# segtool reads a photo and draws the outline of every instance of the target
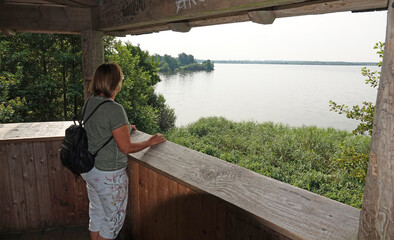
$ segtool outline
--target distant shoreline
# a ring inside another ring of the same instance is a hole
[[[212,60],[213,63],[234,64],[278,64],[299,65],[325,65],[346,66],[375,66],[378,64],[375,62],[355,62],[333,61],[299,61],[277,60],[266,60],[262,61],[256,60]],[[203,60],[197,60],[197,62],[201,62],[205,60]]]

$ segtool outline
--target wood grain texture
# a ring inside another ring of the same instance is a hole
[[[19,231],[29,231],[38,229],[69,225],[86,224],[88,221],[88,202],[85,184],[81,178],[75,179],[74,175],[63,167],[60,162],[59,151],[61,141],[56,138],[52,142],[47,139],[41,142],[36,139],[29,141],[25,139],[21,139],[19,143],[15,139],[11,142],[4,141],[0,141],[0,173],[2,173],[0,184],[1,199],[0,213],[1,211],[0,224],[0,232]]]
[[[152,147],[138,153],[130,155],[132,159],[165,176],[197,192],[211,195],[240,208],[256,217],[256,219],[268,227],[292,239],[355,239],[357,236],[360,211],[352,207],[266,177],[237,166],[186,148],[170,142],[165,143]],[[144,140],[150,136],[140,132],[136,132],[132,134],[132,141]]]
[[[388,9],[386,37],[382,67],[374,118],[373,131],[370,154],[370,158],[364,195],[363,207],[360,222],[359,239],[394,239],[394,1],[390,0]]]
[[[65,129],[74,123],[71,121],[66,121],[62,122],[45,122],[23,123],[16,123],[0,124],[0,143],[10,142],[14,141],[19,143],[23,140],[27,141],[31,141],[35,139],[39,141],[47,140],[48,141],[52,141],[57,140],[53,138],[61,139],[65,137]]]
[[[39,32],[66,33],[80,33],[81,31],[91,29],[92,23],[91,8],[63,7],[35,6],[34,5],[28,6],[19,5],[1,4],[0,2],[0,29],[12,29],[16,31],[30,32],[34,31]]]

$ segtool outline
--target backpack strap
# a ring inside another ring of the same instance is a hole
[[[98,152],[108,144],[113,138],[112,134],[111,137],[97,150],[93,155],[95,158],[97,156]]]
[[[111,100],[107,100],[102,102],[95,107],[95,108],[90,114],[85,121],[84,119],[83,121],[85,113],[88,103],[90,99],[91,98],[88,98],[82,115],[82,119],[80,123],[80,125],[82,121],[84,125],[101,105],[108,102],[112,102]],[[111,136],[96,152],[92,155],[95,157],[97,156],[98,152],[108,144],[113,138],[112,134]]]
[[[84,123],[82,124],[85,124],[95,112],[101,105],[108,102],[112,102],[111,100],[107,100],[102,102],[95,107],[95,108],[86,119],[87,120],[83,120],[84,118],[85,113],[87,106],[88,102],[90,99],[90,97],[87,101],[87,104],[86,102],[85,108],[82,115],[82,120],[80,120]]]

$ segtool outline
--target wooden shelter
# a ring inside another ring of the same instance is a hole
[[[42,33],[64,33],[81,34],[83,45],[83,72],[85,87],[89,82],[94,70],[104,60],[102,34],[118,36],[148,33],[167,30],[187,32],[193,27],[247,21],[270,25],[276,18],[347,11],[364,11],[387,10],[387,29],[381,78],[377,99],[369,167],[362,211],[276,181],[172,143],[167,143],[130,156],[131,192],[129,214],[125,227],[127,233],[137,239],[357,239],[394,239],[394,47],[394,0],[78,0],[0,0],[0,28],[3,34],[16,34],[21,32]],[[38,124],[0,125],[0,232],[20,231],[77,224],[87,221],[86,198],[82,182],[63,171],[58,159],[57,151],[62,135],[53,131],[66,128],[64,123],[42,123]],[[148,137],[142,133],[135,133],[131,139],[139,140]],[[70,199],[78,204],[70,204]]]

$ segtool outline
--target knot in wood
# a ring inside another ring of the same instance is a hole
[[[216,174],[215,171],[209,170],[202,170],[202,178],[207,181],[210,181],[216,178]]]

